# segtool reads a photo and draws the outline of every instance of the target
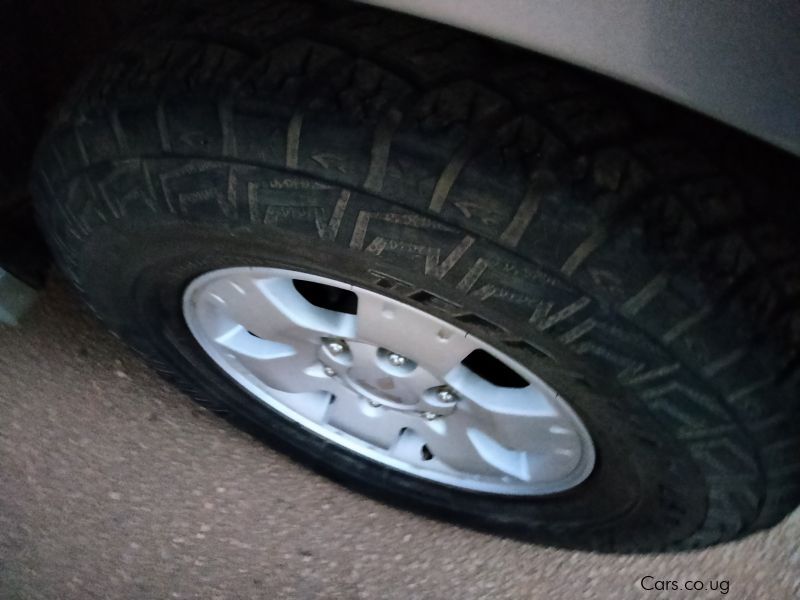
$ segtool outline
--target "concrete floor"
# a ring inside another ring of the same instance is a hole
[[[738,598],[771,600],[800,598],[800,512],[772,530],[732,544],[690,554],[655,556],[603,556],[541,548],[468,531],[390,508],[355,494],[307,470],[200,409],[161,380],[85,312],[65,285],[55,282],[19,328],[0,327],[0,597],[4,599],[116,598],[125,599],[421,598],[463,600],[474,598]],[[670,580],[729,580],[730,591],[644,591],[638,582],[647,575]]]

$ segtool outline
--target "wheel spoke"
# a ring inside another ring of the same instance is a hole
[[[280,277],[257,278],[242,274],[211,282],[205,290],[204,299],[213,305],[217,314],[223,313],[233,322],[240,324],[256,336],[280,342],[315,341],[322,336],[348,337],[354,332],[355,318],[351,315],[314,306],[300,294],[294,285],[292,279]]]
[[[390,451],[393,456],[407,463],[414,464],[420,464],[424,462],[423,457],[423,450],[426,446],[426,442],[414,429],[404,428],[401,431]]]
[[[327,411],[325,418],[327,424],[366,442],[383,449],[389,449],[396,441],[404,424],[406,416],[401,413],[397,413],[398,418],[386,418],[387,409],[371,406],[363,399],[352,393],[344,392],[338,395]]]
[[[290,357],[263,361],[254,366],[258,369],[257,375],[272,387],[283,391],[296,393],[301,392],[327,391],[330,386],[330,378],[322,374],[320,366],[301,354],[297,354]]]
[[[537,381],[523,388],[509,388],[496,386],[464,367],[451,373],[447,383],[460,394],[459,411],[471,413],[471,430],[468,435],[472,444],[483,457],[490,462],[496,461],[505,456],[505,461],[516,460],[510,455],[504,455],[503,449],[519,451],[526,455],[527,467],[521,462],[515,469],[524,474],[526,468],[536,480],[549,478],[553,472],[565,469],[568,462],[577,464],[581,449],[580,437],[576,429],[565,425],[565,419],[541,388]],[[502,445],[496,440],[503,440]]]
[[[427,446],[433,457],[455,471],[485,476],[510,475],[525,481],[526,474],[521,471],[520,464],[524,459],[524,453],[507,451],[503,453],[489,447],[481,435],[474,433],[469,415],[457,411],[447,418],[425,423],[425,426],[416,430]]]
[[[215,336],[214,340],[217,344],[241,357],[245,357],[258,360],[269,360],[292,356],[296,354],[295,349],[291,346],[260,338],[250,333],[242,324],[232,324],[228,330]]]
[[[512,388],[495,385],[466,367],[462,366],[448,373],[446,382],[459,393],[461,397],[467,399],[485,413],[516,418],[557,416],[557,410],[544,393],[539,393],[539,388],[532,384],[519,388]]]
[[[443,323],[436,327],[431,327],[430,317],[414,308],[362,290],[355,290],[358,296],[358,301],[356,331],[359,338],[407,357],[419,364],[435,375],[442,377],[455,368],[474,350],[479,348],[472,338]]]

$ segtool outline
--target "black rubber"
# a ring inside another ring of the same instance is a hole
[[[774,524],[798,504],[800,459],[799,403],[800,263],[792,236],[798,223],[796,212],[769,188],[754,186],[703,153],[710,147],[688,128],[663,121],[676,115],[658,103],[559,64],[455,30],[357,5],[251,1],[192,10],[149,24],[85,75],[61,109],[37,154],[33,182],[40,218],[58,261],[98,315],[158,369],[198,400],[330,475],[379,497],[476,527],[548,544],[608,551],[677,550],[722,542]],[[598,465],[588,481],[567,493],[541,498],[505,498],[457,491],[396,473],[315,438],[248,397],[217,370],[189,335],[180,313],[181,292],[192,278],[212,268],[245,264],[290,267],[346,280],[407,301],[467,329],[527,364],[570,400],[587,424],[598,448]]]

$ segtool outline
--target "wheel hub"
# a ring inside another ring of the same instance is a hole
[[[594,464],[593,444],[582,422],[562,398],[538,377],[504,353],[440,319],[387,296],[327,278],[281,269],[240,267],[210,272],[192,281],[184,294],[184,315],[191,333],[221,369],[260,401],[310,431],[371,460],[418,477],[467,490],[509,495],[549,494],[576,486],[588,476]],[[504,370],[514,373],[514,382],[497,380],[493,375]],[[347,308],[339,304],[334,299],[348,296]]]
[[[455,406],[453,402],[443,402],[437,398],[440,390],[446,388],[445,383],[414,361],[404,356],[373,344],[350,340],[345,342],[336,342],[333,350],[330,343],[325,342],[321,345],[320,362],[330,369],[331,377],[337,378],[360,399],[367,402],[372,406],[395,410],[413,411],[421,416],[428,411],[443,415],[451,413]],[[418,383],[421,379],[428,381],[433,385],[427,389],[420,389]]]

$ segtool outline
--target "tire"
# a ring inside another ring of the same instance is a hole
[[[539,543],[612,552],[679,550],[727,541],[775,524],[798,504],[800,451],[798,408],[799,266],[790,236],[797,215],[776,219],[764,210],[764,193],[726,172],[662,121],[668,108],[551,61],[430,23],[362,7],[294,2],[249,2],[169,17],[144,28],[86,74],[63,105],[36,156],[33,185],[41,222],[58,262],[98,316],[163,374],[203,405],[260,435],[304,463],[375,497],[467,525]],[[474,334],[528,367],[566,398],[592,436],[597,456],[593,472],[582,484],[556,495],[521,497],[459,491],[392,470],[325,441],[253,399],[217,368],[189,333],[180,308],[183,291],[195,277],[215,269],[247,265],[285,268],[330,277],[406,302]]]

